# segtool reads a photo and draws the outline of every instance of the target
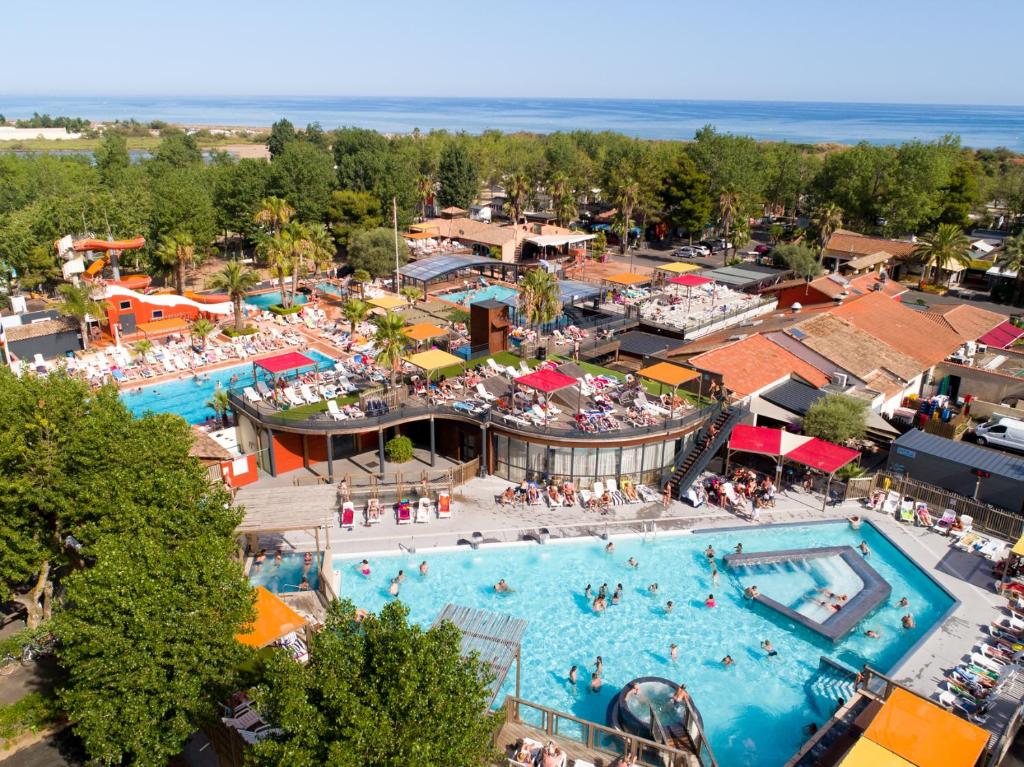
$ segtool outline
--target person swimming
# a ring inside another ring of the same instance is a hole
[[[744,597],[749,600],[756,598],[759,594],[758,587],[755,585],[751,585],[746,588],[744,592]]]
[[[504,579],[500,579],[499,582],[494,585],[494,591],[497,593],[511,593],[513,590],[509,584]]]
[[[712,561],[711,568],[711,580],[713,585],[717,587],[719,580],[719,573],[716,565]]]
[[[761,642],[760,646],[766,653],[769,658],[778,656],[778,651],[774,649],[774,648],[770,640],[765,639]]]
[[[303,576],[301,580],[299,586],[299,590],[303,591],[307,591],[311,588],[307,577]]]
[[[678,660],[678,645],[674,643],[670,645],[670,659],[674,662]]]
[[[901,618],[901,622],[904,629],[910,630],[915,628],[916,626],[914,619],[912,615],[908,613]]]
[[[634,557],[630,557],[627,563],[631,568],[636,569],[638,568],[638,562]]]
[[[615,548],[614,542],[610,542],[606,545],[605,549],[605,553],[606,553],[610,554],[614,552]]]
[[[671,702],[678,705],[689,699],[689,695],[684,684],[680,683],[674,692],[671,698]]]
[[[638,697],[640,692],[639,684],[635,681],[631,683],[625,697],[628,699],[632,697]]]
[[[368,560],[364,559],[358,564],[357,568],[360,573],[365,576],[369,576],[371,573],[371,569]]]
[[[667,614],[671,614],[673,610],[674,606],[673,600],[669,600],[666,604],[665,609],[665,613]]]
[[[657,594],[659,589],[658,584],[655,582],[649,585],[647,591],[653,595]]]
[[[427,577],[429,568],[427,561],[423,561],[419,566],[419,571],[422,577]]]
[[[595,612],[600,613],[605,611],[607,607],[607,599],[603,596],[600,595],[594,599],[592,607]]]
[[[595,659],[595,672],[599,674],[603,674],[603,657],[599,655]]]
[[[705,602],[705,606],[711,608],[716,607],[716,602],[715,598],[713,594],[709,594]]]
[[[880,638],[880,633],[875,631],[871,629],[869,629],[864,632],[864,636],[869,638],[876,639]]]
[[[404,582],[405,578],[404,570],[399,570],[396,580],[400,584]]]
[[[620,603],[622,594],[620,590],[616,589],[612,596],[611,601],[613,605],[617,605]]]
[[[568,679],[569,683],[576,687],[578,680],[578,665],[573,665],[570,670],[568,675]]]
[[[397,578],[392,578],[388,590],[390,595],[396,597],[398,596],[399,592],[399,584]]]
[[[736,554],[742,554],[743,552],[743,544],[741,543],[737,543],[734,550]]]
[[[585,598],[589,600],[591,596],[592,592],[592,588],[591,584],[588,583],[586,587],[584,592]]]
[[[727,655],[721,660],[721,664],[725,667],[733,666],[735,662],[732,658],[731,655]]]
[[[870,555],[870,551],[866,542],[862,540],[858,548],[865,559]]]
[[[591,682],[590,687],[591,691],[595,693],[600,692],[602,684],[602,680],[600,674],[596,672],[594,672],[591,677]]]
[[[713,561],[715,558],[715,551],[712,545],[709,545],[706,549],[704,553],[705,556],[709,562]]]
[[[909,600],[905,597],[903,597],[898,601],[897,606],[902,608],[910,606],[909,605]]]
[[[253,568],[256,572],[260,571],[264,562],[266,558],[266,549],[261,549],[260,551],[254,559]]]

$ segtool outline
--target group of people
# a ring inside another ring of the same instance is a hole
[[[523,479],[519,485],[507,487],[497,499],[500,506],[541,505],[545,503],[553,508],[574,506],[578,501],[577,492],[573,482],[568,480],[560,483],[553,481],[545,487],[540,486],[536,483]]]

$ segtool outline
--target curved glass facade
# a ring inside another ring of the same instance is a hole
[[[693,437],[689,434],[685,438],[639,445],[606,447],[574,447],[552,446],[528,442],[513,436],[495,434],[492,441],[494,475],[519,483],[524,479],[539,481],[554,479],[560,481],[572,479],[579,487],[586,488],[594,481],[606,478],[629,479],[638,482],[658,485],[666,469],[671,467],[678,452],[691,444]]]

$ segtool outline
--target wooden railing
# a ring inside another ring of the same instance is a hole
[[[334,483],[347,494],[350,500],[361,501],[371,498],[400,498],[418,494],[435,497],[440,492],[452,493],[454,489],[478,474],[480,465],[479,458],[449,468],[425,469],[418,471],[371,473],[335,473]],[[302,475],[293,479],[293,484],[297,486],[327,484],[327,477]]]

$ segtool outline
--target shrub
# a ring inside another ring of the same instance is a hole
[[[234,338],[256,334],[258,331],[258,327],[251,325],[247,325],[240,330],[237,330],[232,327],[225,328],[222,330],[223,334],[229,338]]]
[[[470,312],[463,309],[452,309],[447,312],[447,317],[451,322],[456,323],[468,324],[470,321]]]
[[[411,440],[405,436],[397,436],[386,442],[385,449],[389,460],[394,463],[402,463],[407,462],[413,458],[413,446]]]
[[[297,305],[286,308],[279,304],[274,304],[269,307],[270,312],[278,316],[283,316],[296,314],[301,311],[303,307],[301,305]]]
[[[30,732],[37,732],[59,721],[62,716],[56,701],[53,697],[37,692],[33,692],[26,695],[16,702],[8,705],[0,705],[0,746],[7,746],[13,739]]]

